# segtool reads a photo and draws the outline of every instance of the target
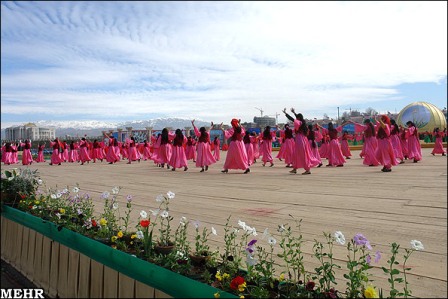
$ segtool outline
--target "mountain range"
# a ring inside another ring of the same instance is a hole
[[[119,122],[93,121],[45,121],[45,120],[33,122],[36,126],[46,128],[55,128],[57,137],[74,136],[81,136],[85,135],[92,136],[98,136],[102,135],[102,131],[116,130],[120,128],[126,131],[126,127],[132,127],[133,130],[143,130],[147,127],[151,127],[155,130],[160,130],[166,127],[170,127],[174,129],[178,128],[183,129],[186,127],[191,127],[191,119],[171,118],[156,118],[156,119]],[[210,122],[195,120],[195,124],[198,128],[202,126],[210,126]],[[1,133],[1,137],[4,138],[5,136],[4,128],[2,126]],[[25,123],[21,124],[15,124],[18,125],[24,125]]]

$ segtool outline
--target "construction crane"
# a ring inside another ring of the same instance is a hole
[[[263,112],[262,108],[253,107],[256,109],[260,111],[261,115],[262,118],[263,116],[263,114],[264,110]]]

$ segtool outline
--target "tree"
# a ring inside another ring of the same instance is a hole
[[[324,119],[329,119],[329,118],[328,114],[324,113],[323,118]]]
[[[376,110],[370,107],[368,107],[365,112],[365,115],[370,116],[376,115],[379,113]]]

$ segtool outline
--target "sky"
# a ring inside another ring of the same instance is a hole
[[[119,121],[146,120],[155,118],[174,117],[229,123],[232,117],[251,122],[254,116],[268,115],[284,122],[283,108],[294,108],[308,119],[322,118],[325,113],[332,119],[351,109],[363,112],[370,107],[381,113],[398,112],[411,102],[427,101],[442,109],[447,106],[447,1],[399,2],[382,1],[376,2],[347,1],[309,2],[302,1],[218,2],[72,1],[51,2],[47,1],[1,1],[1,120],[2,126],[42,120]]]

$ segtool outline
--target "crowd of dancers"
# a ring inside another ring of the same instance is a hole
[[[232,119],[230,128],[225,130],[222,123],[219,127],[223,132],[225,142],[222,147],[227,153],[221,173],[226,173],[230,170],[243,170],[245,174],[250,173],[250,167],[260,159],[262,166],[274,167],[272,143],[277,140],[280,144],[280,148],[275,158],[284,163],[287,168],[291,168],[290,173],[296,174],[299,169],[304,169],[303,175],[311,174],[311,168],[324,166],[322,161],[327,161],[326,167],[343,167],[347,160],[352,156],[348,141],[364,141],[360,155],[364,165],[371,167],[383,165],[382,172],[392,172],[392,167],[409,160],[415,163],[423,160],[417,127],[410,121],[406,123],[406,127],[399,126],[385,114],[374,119],[375,123],[366,118],[362,124],[348,121],[337,127],[330,121],[325,128],[318,124],[307,124],[302,114],[295,112],[294,108],[290,108],[292,116],[284,108],[283,112],[290,122],[282,128],[266,126],[260,134],[247,132],[238,119]],[[123,161],[130,163],[152,160],[156,166],[174,171],[178,169],[189,170],[188,161],[193,161],[200,172],[205,172],[220,159],[221,144],[218,136],[211,140],[210,129],[214,127],[213,121],[208,131],[205,127],[197,128],[193,119],[194,136],[185,136],[180,128],[170,132],[166,127],[156,136],[151,136],[150,141],[138,142],[131,136],[123,142],[119,142],[113,135],[104,133],[104,139],[91,142],[84,137],[68,143],[57,138],[48,145],[53,149],[49,163],[51,165],[62,165],[62,163],[77,163],[81,164],[102,162],[113,164]],[[27,140],[23,142],[2,144],[2,162],[8,165],[20,163],[18,159],[18,147],[22,148],[22,165],[46,162],[44,155],[45,143],[39,143],[37,150],[37,157],[34,159],[31,153],[31,142]],[[443,147],[443,139],[446,134],[446,129],[435,128],[433,134],[435,141],[431,155],[441,154],[445,157],[446,151]],[[349,134],[343,127],[351,122],[355,128],[354,134]]]

